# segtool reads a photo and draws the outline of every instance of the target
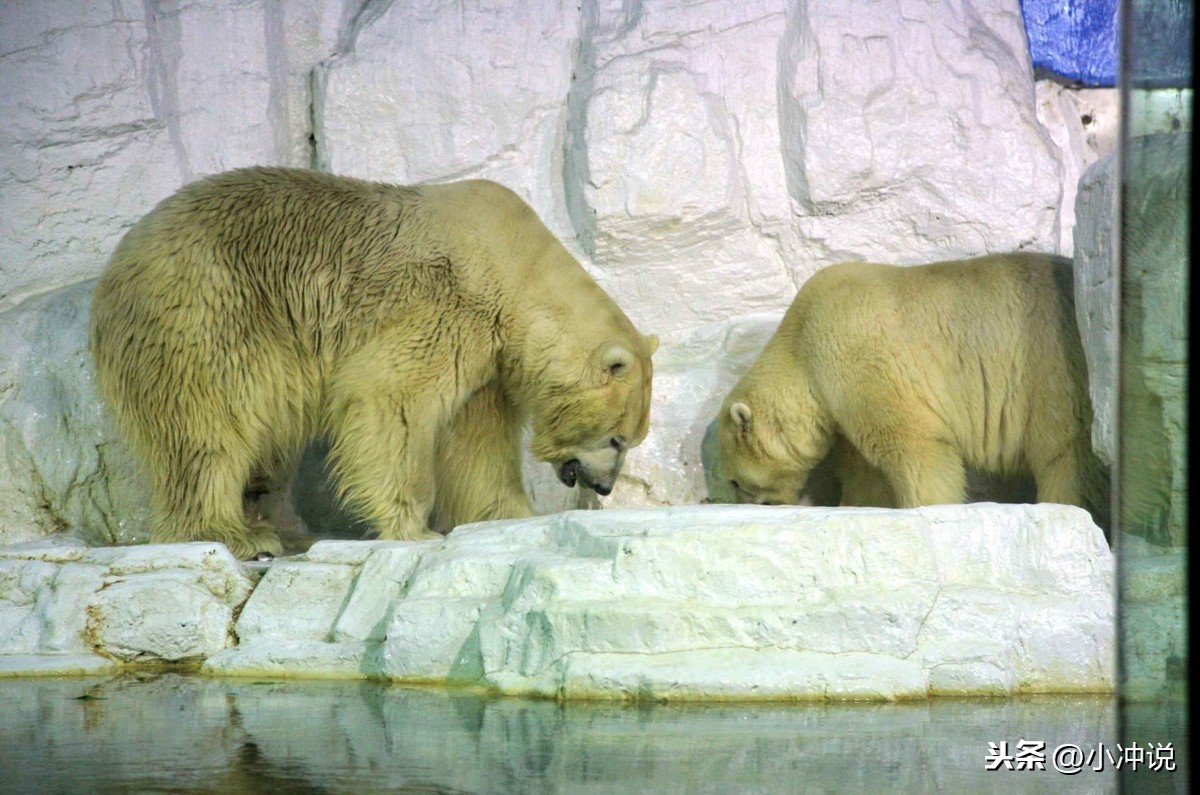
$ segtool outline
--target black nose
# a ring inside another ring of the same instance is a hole
[[[609,483],[588,483],[587,485],[600,496],[608,496],[611,492],[613,488],[613,484]]]

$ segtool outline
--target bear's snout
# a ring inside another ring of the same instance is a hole
[[[577,482],[585,486],[601,496],[608,496],[614,488],[616,477],[616,472],[600,474],[594,471],[579,458],[572,458],[557,467],[557,476],[563,484],[569,487],[574,487]],[[619,469],[619,462],[614,469]]]

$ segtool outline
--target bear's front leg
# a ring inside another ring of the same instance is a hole
[[[837,472],[841,485],[841,494],[840,505],[845,506],[872,507],[896,507],[897,502],[889,481],[879,469],[872,466],[848,440],[839,436],[833,451]]]
[[[919,401],[888,403],[880,400],[864,385],[850,393],[857,397],[847,414],[836,418],[845,436],[868,464],[881,472],[890,486],[895,508],[907,508],[939,504],[960,504],[965,500],[966,476],[963,458],[948,429],[937,414],[922,406]],[[872,489],[874,497],[887,498],[887,488]]]
[[[958,450],[948,444],[935,440],[910,438],[905,442],[900,443],[881,459],[879,466],[888,478],[896,498],[897,507],[906,508],[942,504],[960,504],[964,502],[966,485],[965,468]]]
[[[1035,459],[1031,456],[1031,465],[1036,483],[1038,502],[1044,502],[1085,506],[1083,477],[1086,472],[1089,441],[1078,444],[1069,444],[1049,455],[1036,450],[1040,457]]]
[[[371,525],[379,537],[386,540],[422,540],[442,537],[428,529],[435,498],[435,480],[434,476],[436,412],[406,408],[370,399],[346,400],[342,422],[333,429],[329,459],[342,501]]]
[[[965,500],[966,482],[965,467],[959,450],[951,443],[942,441],[940,429],[926,422],[923,426],[917,417],[909,415],[859,431],[851,441],[861,454],[865,464],[875,468],[885,477],[891,492],[884,486],[870,489],[873,497],[880,497],[886,507],[908,508],[939,504],[960,504]],[[889,504],[888,498],[895,500]]]
[[[438,439],[438,458],[436,492],[436,515],[439,523],[449,529],[464,523],[486,520],[524,518],[534,515],[524,488],[521,469],[521,442],[522,416],[494,381],[479,390],[467,400]]]
[[[436,437],[443,418],[443,402],[437,395],[408,392],[399,388],[394,377],[388,378],[389,368],[376,366],[372,368],[357,368],[349,374],[344,370],[332,384],[327,418],[331,443],[328,460],[343,503],[369,523],[380,538],[388,540],[422,540],[442,537],[428,529],[435,498]]]

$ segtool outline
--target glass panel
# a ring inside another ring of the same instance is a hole
[[[1186,712],[1187,686],[1187,365],[1192,74],[1192,2],[1188,0],[1136,0],[1124,8],[1121,88],[1125,120],[1121,156],[1120,374],[1118,388],[1118,439],[1117,494],[1121,676],[1121,747],[1150,749],[1169,742],[1178,771],[1167,780],[1130,764],[1120,767],[1122,791],[1188,791]]]

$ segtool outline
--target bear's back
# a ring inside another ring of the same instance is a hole
[[[1081,354],[1073,305],[1071,260],[1054,255],[1021,252],[915,266],[895,279],[900,303],[910,307],[917,328],[951,337],[956,345],[995,367],[1006,366],[1027,370],[1030,374],[1044,368],[1047,356],[1060,365],[1072,364]]]
[[[421,221],[420,196],[414,189],[355,180],[308,170],[254,167],[218,174],[186,185],[137,222],[119,242],[98,285],[94,302],[101,310],[156,316],[168,325],[184,326],[230,324],[247,337],[293,335],[304,345],[316,347],[353,329],[366,332],[388,321],[406,306],[453,288],[453,281],[432,274],[446,265],[435,236]]]
[[[857,332],[904,338],[913,344],[923,336],[942,337],[990,354],[1048,344],[1061,345],[1060,335],[1074,331],[1071,260],[1054,255],[1022,252],[908,266],[856,261],[837,263],[818,271],[801,288],[783,323],[797,333],[807,327],[818,333],[853,334]],[[1048,340],[1045,335],[1052,331],[1056,339]]]
[[[313,270],[354,270],[387,254],[400,226],[412,226],[418,212],[419,196],[414,189],[368,182],[302,169],[255,167],[221,173],[189,184],[161,202],[131,230],[146,227],[150,235],[179,251],[186,243],[214,256],[213,264],[252,276],[265,269],[276,268],[278,277],[311,276]],[[180,260],[162,260],[179,267]]]

